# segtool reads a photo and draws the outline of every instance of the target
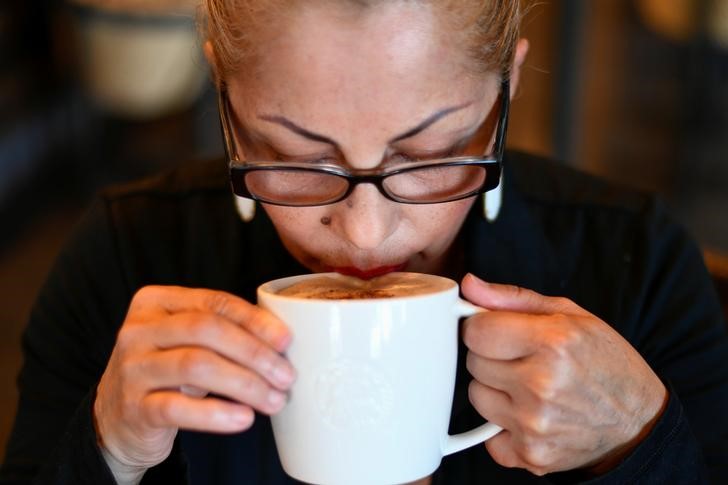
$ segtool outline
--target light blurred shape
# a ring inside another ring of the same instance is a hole
[[[183,111],[193,105],[201,93],[208,78],[207,66],[203,56],[193,15],[134,13],[129,11],[103,10],[80,8],[76,23],[79,36],[81,75],[86,90],[96,103],[113,115],[138,120],[148,120]]]
[[[644,22],[654,31],[673,40],[680,41],[690,40],[699,28],[699,2],[695,0],[638,0],[637,5]]]
[[[707,30],[711,38],[724,49],[728,49],[728,0],[712,0],[710,7],[709,14],[707,17]]]

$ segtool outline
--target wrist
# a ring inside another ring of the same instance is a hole
[[[127,465],[117,459],[104,447],[100,444],[99,446],[101,454],[103,458],[113,475],[118,485],[138,485],[141,481],[146,469],[140,467]]]
[[[94,400],[92,415],[93,423],[96,435],[96,440],[97,446],[102,457],[112,474],[117,484],[118,485],[139,485],[144,474],[147,468],[127,464],[117,458],[109,451],[102,438],[103,434],[101,428],[98,417],[98,408],[99,404],[97,399]]]
[[[660,418],[664,413],[669,400],[669,393],[666,387],[662,384],[662,395],[661,400],[656,407],[657,411],[652,411],[643,421],[636,434],[629,440],[613,450],[595,464],[587,467],[583,470],[591,477],[602,475],[617,467],[623,461],[641,444],[654,428]]]

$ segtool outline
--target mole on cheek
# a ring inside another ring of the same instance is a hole
[[[320,221],[323,225],[327,226],[331,224],[331,218],[327,216],[323,216]]]

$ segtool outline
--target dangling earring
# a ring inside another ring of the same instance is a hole
[[[492,223],[498,218],[502,203],[502,197],[503,177],[501,173],[499,185],[495,188],[483,194],[482,198],[483,208],[483,215],[488,222]]]
[[[234,195],[235,202],[237,211],[241,218],[245,222],[250,222],[254,218],[256,209],[256,205],[254,200]]]

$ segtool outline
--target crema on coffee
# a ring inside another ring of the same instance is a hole
[[[439,292],[452,287],[454,283],[449,280],[425,274],[411,273],[392,273],[367,280],[363,280],[355,277],[340,275],[331,275],[308,278],[278,291],[277,294],[285,296],[307,299],[330,299],[334,300],[387,298],[413,296]]]

